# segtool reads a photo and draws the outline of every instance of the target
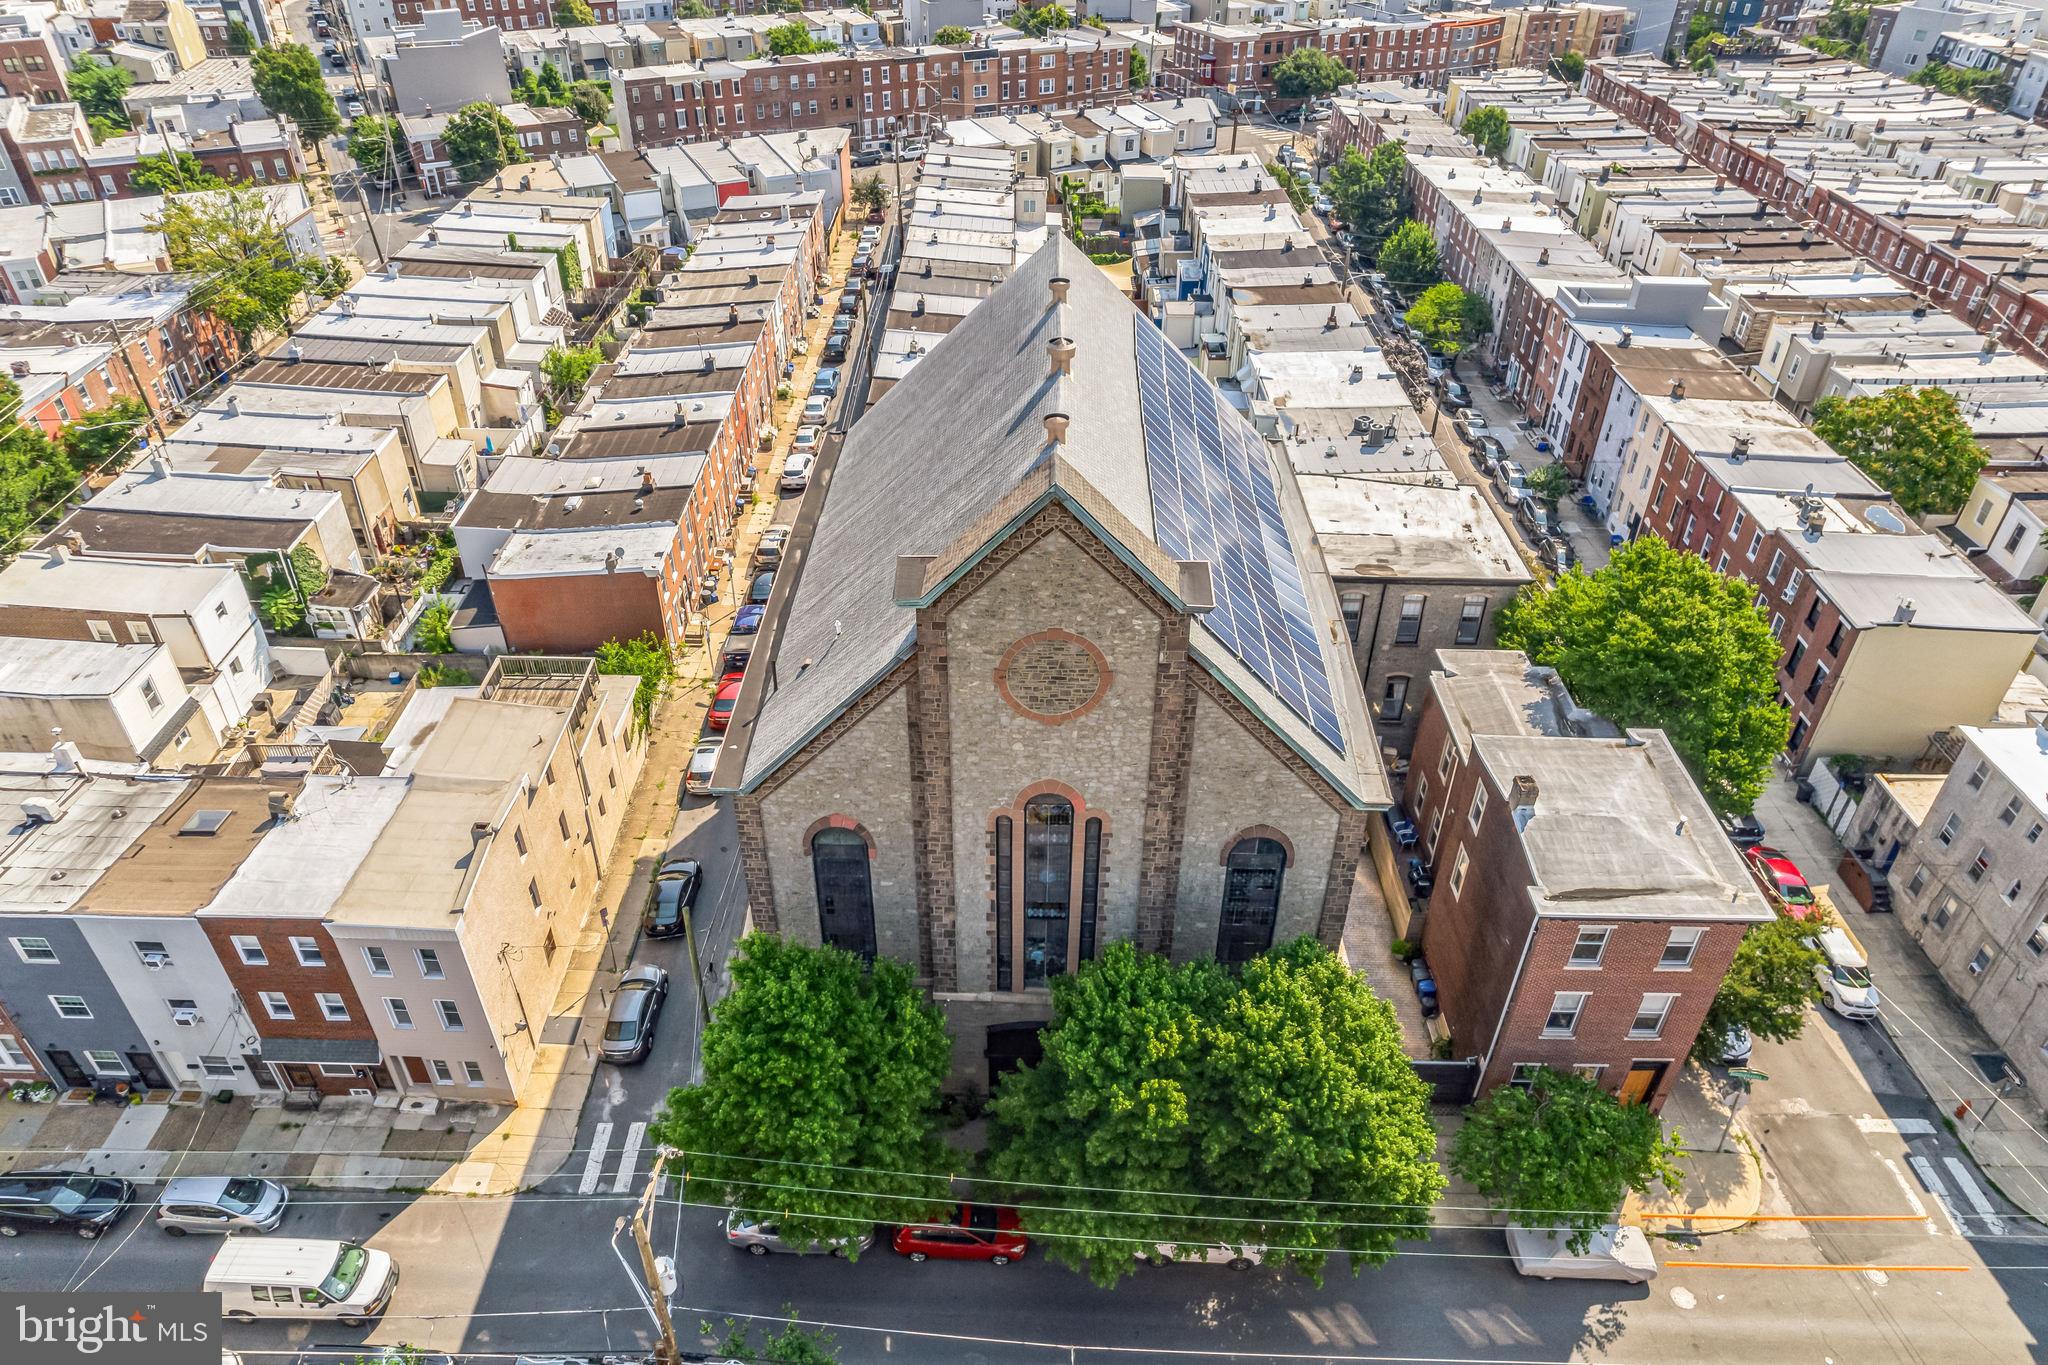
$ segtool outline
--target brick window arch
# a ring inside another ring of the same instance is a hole
[[[872,836],[857,822],[842,816],[829,816],[817,822],[807,832],[804,845],[812,864],[821,943],[853,953],[871,963],[877,952],[871,864],[876,852]]]
[[[1089,807],[1078,790],[1048,779],[1024,788],[1011,806],[992,813],[989,821],[994,979],[998,992],[1039,988],[1096,955],[1103,861],[1109,823],[1106,813]]]

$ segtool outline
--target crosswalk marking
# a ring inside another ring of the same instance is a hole
[[[1945,1186],[1928,1158],[1917,1155],[1909,1155],[1908,1160],[1920,1178],[1922,1183],[1934,1197],[1942,1211],[1952,1233],[1957,1236],[1964,1235],[1960,1221]]]
[[[1950,1175],[1991,1236],[2003,1236],[2005,1229],[2004,1224],[1985,1194],[1961,1161],[1954,1157],[1948,1157],[1943,1159]]]
[[[626,1134],[621,1162],[611,1188],[614,1193],[628,1192],[635,1173],[639,1150],[646,1126],[644,1121],[631,1124]]]
[[[1891,1158],[1882,1158],[1883,1163],[1899,1187],[1911,1210],[1916,1214],[1924,1216],[1927,1208]],[[1928,1234],[1933,1237],[1941,1236],[1939,1229],[1930,1218],[1924,1225]]]
[[[601,1176],[602,1167],[614,1125],[609,1122],[600,1122],[595,1127],[591,1136],[590,1148],[578,1187],[578,1194],[587,1195],[596,1192]]]
[[[1931,1135],[1934,1131],[1934,1125],[1930,1120],[1910,1118],[1875,1118],[1866,1116],[1855,1119],[1856,1126],[1864,1133],[1876,1135],[1881,1134],[1907,1136]]]

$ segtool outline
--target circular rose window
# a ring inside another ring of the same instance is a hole
[[[1076,717],[1095,707],[1105,693],[1112,677],[1105,658],[1092,642],[1068,632],[1056,630],[1037,633],[1015,642],[1005,653],[995,672],[998,691],[1015,710],[1052,725]]]

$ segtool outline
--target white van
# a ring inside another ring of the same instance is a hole
[[[1613,1280],[1638,1284],[1656,1277],[1659,1269],[1647,1238],[1639,1227],[1611,1225],[1593,1231],[1584,1250],[1575,1252],[1570,1248],[1571,1231],[1564,1228],[1535,1228],[1510,1224],[1506,1230],[1508,1247],[1518,1273],[1547,1280],[1556,1278]]]
[[[1825,1005],[1842,1017],[1859,1020],[1875,1019],[1879,1013],[1880,997],[1869,975],[1867,961],[1847,934],[1837,926],[1821,930],[1817,937],[1807,940],[1826,960],[1815,969]]]
[[[245,1323],[260,1318],[333,1319],[355,1326],[384,1312],[399,1279],[398,1268],[388,1253],[341,1240],[259,1238],[236,1235],[227,1238],[208,1269],[202,1289],[221,1294],[224,1318]]]

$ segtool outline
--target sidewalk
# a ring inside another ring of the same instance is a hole
[[[2048,1223],[2048,1123],[2036,1098],[2022,1088],[2006,1095],[1975,1065],[1974,1054],[1996,1055],[2003,1052],[1949,990],[1915,940],[1917,917],[1862,913],[1847,896],[1833,898],[1850,931],[1863,946],[1882,1000],[1880,1025],[1976,1164],[2004,1197],[2038,1221]],[[1789,854],[1813,884],[1830,886],[1842,850],[1813,808],[1798,802],[1790,779],[1780,776],[1771,782],[1755,809],[1771,845]]]
[[[1640,1223],[1649,1234],[1684,1233],[1703,1235],[1737,1231],[1759,1214],[1767,1191],[1761,1149],[1751,1138],[1739,1116],[1729,1128],[1729,1093],[1723,1093],[1721,1081],[1703,1067],[1689,1064],[1677,1079],[1661,1113],[1666,1129],[1681,1138],[1688,1156],[1682,1163],[1683,1178],[1676,1191],[1654,1186],[1648,1195],[1631,1195],[1623,1205],[1623,1221]],[[1673,1214],[1684,1217],[1647,1217]]]

